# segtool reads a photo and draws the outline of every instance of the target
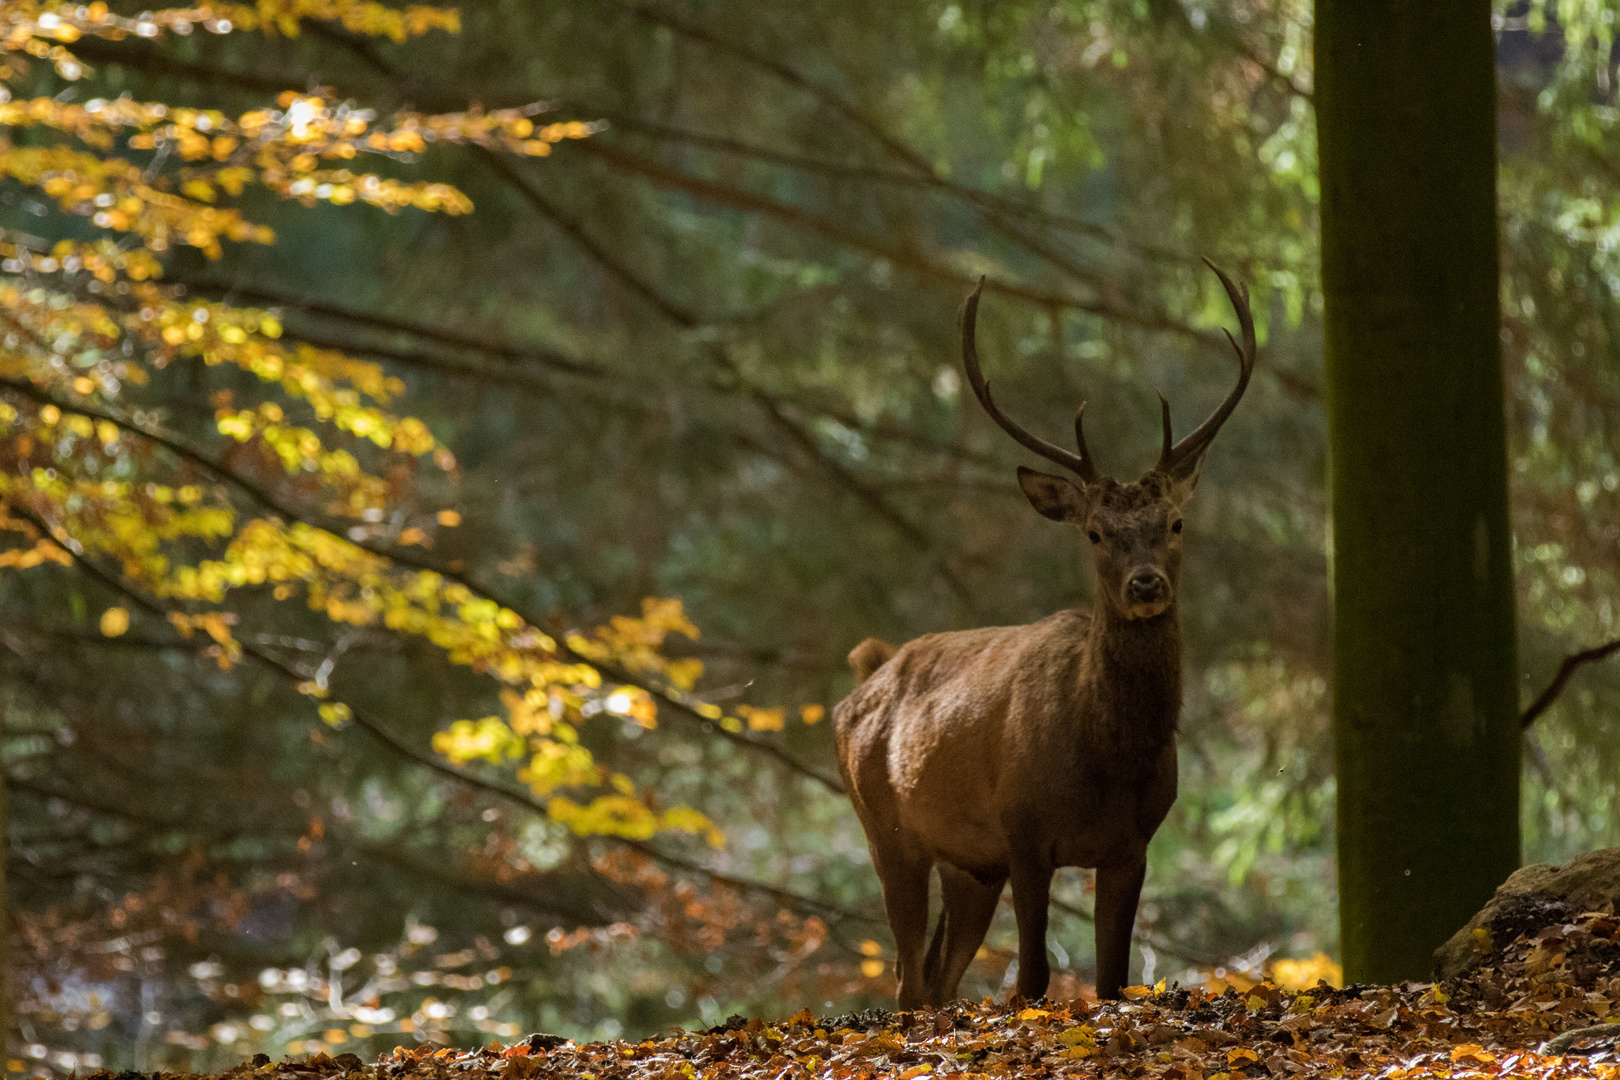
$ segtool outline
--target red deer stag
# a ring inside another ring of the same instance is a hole
[[[1081,424],[1084,403],[1075,417],[1076,454],[1026,432],[998,408],[979,367],[974,336],[981,284],[967,300],[962,319],[963,359],[969,381],[988,415],[1024,447],[1070,470],[1080,482],[1019,467],[1018,484],[1035,509],[1047,518],[1073,525],[1089,540],[1097,579],[1093,611],[1065,610],[1032,624],[926,635],[898,648],[873,638],[849,654],[858,686],[836,709],[839,766],[868,840],[897,947],[898,1006],[907,1009],[953,1000],[961,977],[985,937],[1004,885],[1010,878],[1019,940],[1017,992],[1030,1001],[1045,996],[1050,973],[1045,944],[1051,879],[1059,866],[1096,867],[1095,927],[1098,995],[1116,998],[1127,980],[1131,939],[1150,840],[1177,796],[1176,732],[1182,699],[1177,595],[1184,500],[1193,492],[1206,451],[1244,393],[1255,363],[1256,341],[1246,291],[1211,263],[1238,315],[1243,344],[1231,338],[1241,366],[1236,386],[1207,421],[1173,444],[1168,406],[1162,397],[1163,446],[1156,465],[1135,483],[1123,484],[1101,474],[1088,451]],[[926,951],[930,870],[939,866],[944,909]]]

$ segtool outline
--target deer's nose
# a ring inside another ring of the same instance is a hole
[[[1142,568],[1135,571],[1130,577],[1127,583],[1127,592],[1132,600],[1141,603],[1153,603],[1165,598],[1169,591],[1169,584],[1164,574],[1155,568]]]

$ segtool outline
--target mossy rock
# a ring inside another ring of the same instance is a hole
[[[1519,868],[1498,888],[1489,903],[1435,952],[1434,974],[1441,981],[1464,975],[1520,934],[1531,934],[1543,927],[1566,922],[1575,915],[1589,911],[1614,911],[1620,904],[1620,848],[1608,848],[1580,856],[1563,867],[1539,864]]]

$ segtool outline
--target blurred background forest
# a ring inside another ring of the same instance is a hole
[[[469,1045],[536,1030],[606,1038],[755,1014],[846,1011],[890,1001],[889,940],[861,831],[837,786],[828,714],[851,684],[843,656],[859,639],[1028,620],[1089,599],[1089,564],[1072,535],[1032,514],[1012,480],[1023,455],[962,392],[955,313],[974,279],[987,275],[979,344],[1002,404],[1053,439],[1082,399],[1102,469],[1131,476],[1153,459],[1158,389],[1186,431],[1231,385],[1226,299],[1198,259],[1205,254],[1251,286],[1262,345],[1257,380],[1214,451],[1188,513],[1181,799],[1153,846],[1133,970],[1141,981],[1235,979],[1335,951],[1327,570],[1310,6],[1305,0],[937,0],[867,5],[806,0],[468,0],[458,15],[335,2],[167,15],[10,1],[0,192],[5,570],[0,575],[0,686],[9,810],[11,1073],[222,1065],[254,1052],[378,1051],[420,1039]],[[1498,6],[1504,324],[1524,700],[1572,653],[1615,637],[1620,545],[1620,139],[1611,0]],[[1527,732],[1523,814],[1527,862],[1619,843],[1620,670],[1593,664]],[[1054,994],[1078,994],[1092,971],[1086,874],[1065,870],[1054,891]],[[1002,994],[1016,938],[1006,909],[962,992]],[[36,156],[67,145],[135,162],[126,175]],[[347,130],[372,181],[330,171]],[[163,102],[102,139],[110,109]]]

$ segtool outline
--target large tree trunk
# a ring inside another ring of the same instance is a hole
[[[8,992],[9,982],[9,893],[6,880],[6,858],[10,852],[9,835],[9,820],[3,764],[0,764],[0,1049],[4,1048],[9,1040],[11,1028],[10,1000]],[[0,736],[3,736],[4,711],[0,709]]]
[[[1499,338],[1494,61],[1490,0],[1320,0],[1316,13],[1316,103],[1319,140],[1335,618],[1334,685],[1342,951],[1347,979],[1384,982],[1425,977],[1435,948],[1467,920],[1518,863],[1520,769],[1503,383]]]

